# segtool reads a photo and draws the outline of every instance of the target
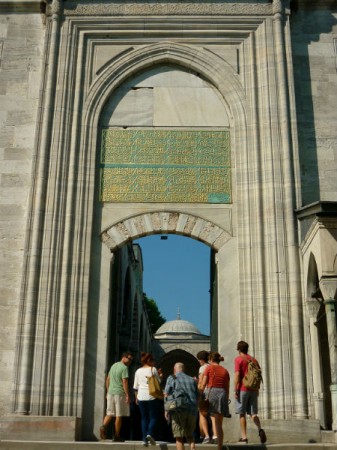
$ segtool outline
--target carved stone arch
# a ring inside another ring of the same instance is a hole
[[[163,64],[175,64],[192,70],[212,84],[222,95],[228,108],[230,121],[245,124],[245,109],[243,105],[245,101],[244,90],[238,75],[228,63],[215,54],[200,47],[196,48],[188,45],[164,41],[124,53],[119,58],[111,60],[97,77],[91,86],[84,106],[86,127],[91,124],[94,130],[98,125],[99,115],[112,92],[131,76],[144,71],[148,68]]]
[[[188,213],[169,211],[159,211],[133,216],[114,224],[101,233],[101,240],[113,251],[130,241],[142,237],[153,234],[177,234],[192,238],[201,241],[217,251],[232,237],[229,233],[217,225],[207,220]]]

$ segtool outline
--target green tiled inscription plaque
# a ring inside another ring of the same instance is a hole
[[[213,131],[199,130],[195,131],[175,130],[144,130],[106,128],[102,132],[101,167],[101,202],[152,202],[231,203],[230,154],[229,131]]]

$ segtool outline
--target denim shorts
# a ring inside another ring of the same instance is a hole
[[[259,392],[257,391],[240,391],[240,395],[239,399],[236,399],[236,413],[239,414],[247,414],[253,416],[258,414],[258,398]]]

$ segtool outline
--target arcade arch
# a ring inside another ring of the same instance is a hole
[[[330,390],[332,384],[331,371],[332,367],[329,346],[328,323],[330,311],[329,304],[330,299],[325,297],[324,286],[324,269],[333,267],[335,257],[332,255],[331,259],[322,260],[318,262],[317,258],[320,253],[314,244],[304,259],[307,272],[306,303],[309,320],[311,355],[312,376],[313,404],[315,418],[319,420],[322,429],[331,429],[333,420],[332,401],[333,401]]]
[[[158,363],[162,369],[164,373],[171,374],[174,364],[179,361],[179,362],[184,361],[185,369],[185,373],[193,377],[195,377],[198,372],[200,366],[198,361],[195,356],[191,354],[185,350],[181,348],[177,348],[169,352],[164,355]],[[165,382],[165,380],[162,381]]]

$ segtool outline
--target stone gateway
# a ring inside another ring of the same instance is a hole
[[[132,273],[126,270],[122,290],[116,280],[120,260],[126,262],[132,240],[153,234],[177,234],[199,240],[211,248],[213,275],[211,345],[226,357],[226,367],[231,368],[237,341],[244,339],[263,367],[264,381],[259,402],[261,416],[272,442],[272,427],[283,423],[284,438],[302,442],[321,439],[320,429],[337,433],[337,126],[337,6],[334,0],[190,0],[182,1],[0,0],[0,108],[1,200],[0,429],[2,437],[13,436],[14,429],[27,439],[32,439],[32,424],[38,424],[40,439],[96,440],[104,412],[104,379],[107,368],[125,343],[150,345],[140,299],[141,293],[131,287]]]

